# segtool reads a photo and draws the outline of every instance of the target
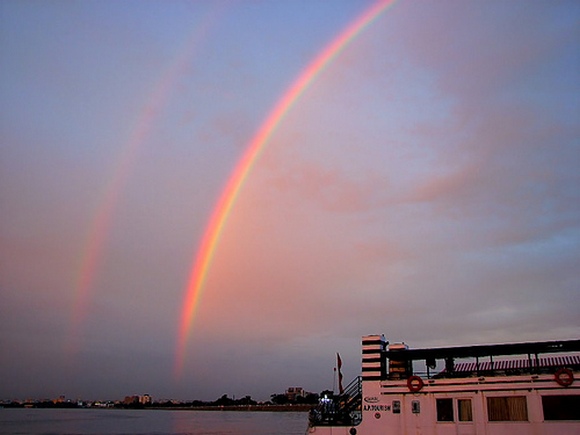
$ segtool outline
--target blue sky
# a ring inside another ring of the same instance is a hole
[[[578,334],[580,206],[579,190],[580,49],[580,7],[575,2],[511,1],[396,2],[349,44],[304,93],[278,127],[244,185],[222,235],[195,320],[183,379],[172,378],[177,331],[189,271],[209,216],[226,181],[255,132],[295,78],[322,49],[373,3],[369,1],[239,1],[63,2],[5,1],[0,4],[0,342],[0,399],[60,396],[111,399],[147,392],[156,398],[213,399],[227,393],[265,399],[293,384],[316,392],[331,387],[335,353],[341,352],[346,380],[360,373],[360,336],[384,332],[387,339],[422,346],[575,338]],[[81,276],[98,216],[109,212],[80,322],[75,320]]]

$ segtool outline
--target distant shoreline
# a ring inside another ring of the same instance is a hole
[[[8,404],[1,404],[0,408],[7,409],[58,409],[111,410],[150,410],[161,411],[165,410],[170,411],[225,411],[248,412],[307,412],[317,405],[311,404],[285,404],[281,405],[275,404],[232,405],[211,405],[189,406],[149,406],[129,407],[109,406],[105,407],[97,406],[40,406],[33,404],[24,404],[20,405]]]
[[[159,410],[167,410],[190,411],[229,411],[252,412],[307,412],[315,406],[311,404],[302,404],[298,405],[246,405],[214,406],[184,407],[148,407],[144,409]]]

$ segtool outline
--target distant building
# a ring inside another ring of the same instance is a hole
[[[152,397],[148,394],[143,394],[145,395],[139,396],[139,403],[145,405],[147,405],[152,403]]]
[[[152,403],[152,398],[149,394],[146,394],[142,395],[125,396],[123,403],[125,405],[148,405]]]
[[[305,392],[303,388],[301,387],[289,387],[286,391],[286,396],[289,401],[296,401],[297,397],[303,397],[305,396]]]

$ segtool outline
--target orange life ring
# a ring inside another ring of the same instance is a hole
[[[570,369],[564,368],[559,368],[561,369],[557,370],[554,376],[556,382],[560,385],[566,387],[570,386],[574,381],[574,377],[573,373]]]
[[[411,376],[407,379],[407,385],[410,391],[412,392],[416,392],[420,391],[423,387],[424,383],[421,377],[415,375]]]

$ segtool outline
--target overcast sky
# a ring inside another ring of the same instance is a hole
[[[264,399],[293,385],[317,392],[332,387],[336,352],[340,352],[346,381],[360,373],[360,336],[384,332],[389,341],[404,341],[413,347],[579,338],[580,323],[580,3],[573,1],[475,1],[397,2],[388,7],[323,70],[285,116],[249,174],[223,230],[191,328],[181,377],[174,375],[179,326],[190,271],[215,203],[249,142],[296,77],[331,42],[374,3],[366,0],[192,1],[1,1],[0,9],[0,399],[58,397],[112,400],[146,392],[157,398],[214,400],[224,394]]]

